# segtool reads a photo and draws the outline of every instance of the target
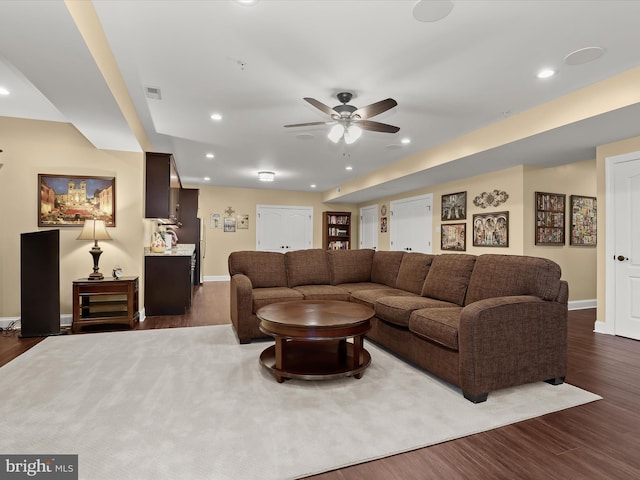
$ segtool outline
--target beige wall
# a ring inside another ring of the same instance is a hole
[[[109,276],[116,263],[124,269],[125,275],[142,277],[143,259],[143,190],[143,154],[97,150],[71,124],[0,117],[0,147],[5,151],[0,154],[0,163],[5,164],[0,170],[0,217],[2,224],[0,231],[0,318],[20,317],[20,234],[45,229],[37,226],[39,188],[37,182],[37,173],[80,175],[116,176],[116,227],[108,229],[113,240],[100,242],[103,253],[100,259],[100,271]],[[60,256],[61,314],[71,314],[71,286],[73,280],[92,273],[91,241],[76,241],[81,227],[60,227]],[[32,288],[38,288],[38,278],[31,280]]]
[[[632,152],[640,151],[640,136],[605,145],[599,146],[596,151],[596,166],[597,186],[598,208],[598,223],[602,233],[606,222],[606,187],[605,162],[606,158]],[[597,322],[602,322],[606,323],[606,264],[607,260],[606,255],[606,237],[603,235],[599,235],[597,253],[597,268],[598,272],[597,287],[597,312],[596,316]]]
[[[312,207],[314,216],[313,223],[313,248],[322,248],[322,211],[352,211],[352,245],[357,245],[358,237],[358,210],[356,206],[352,205],[321,203],[321,193],[313,193],[259,189],[251,189],[216,187],[204,187],[200,185],[188,188],[199,188],[199,216],[203,221],[203,227],[206,243],[205,257],[202,266],[202,274],[206,277],[219,277],[228,276],[228,267],[227,260],[230,252],[240,250],[256,250],[256,205],[279,205]],[[211,229],[210,215],[216,213],[225,216],[224,212],[229,206],[235,211],[234,215],[249,214],[249,229],[236,229],[236,232],[225,232],[221,229]]]

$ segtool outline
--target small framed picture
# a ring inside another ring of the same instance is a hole
[[[441,250],[466,251],[466,223],[458,223],[454,224],[441,224]]]
[[[473,246],[484,247],[509,247],[509,211],[492,213],[478,214],[473,214]]]
[[[535,192],[535,212],[536,216],[535,235],[535,245],[565,245],[565,203],[566,197],[564,194],[560,194],[541,192]]]
[[[596,197],[571,195],[570,199],[571,207],[570,238],[570,245],[581,246],[597,246],[597,201]]]
[[[441,196],[441,221],[465,220],[467,216],[466,210],[467,210],[466,200],[467,196],[467,191],[443,195]]]
[[[236,232],[236,218],[234,217],[230,217],[230,216],[224,218],[224,232]]]
[[[242,215],[237,215],[237,228],[240,229],[248,229],[249,227],[249,215],[247,214],[240,214]]]
[[[211,222],[210,228],[213,229],[222,229],[223,227],[222,217],[221,214],[217,214],[215,213],[210,215],[210,224]]]

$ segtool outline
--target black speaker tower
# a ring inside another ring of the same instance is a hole
[[[21,337],[40,337],[60,334],[60,278],[59,255],[59,230],[51,230],[21,234]]]

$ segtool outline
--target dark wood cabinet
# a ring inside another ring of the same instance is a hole
[[[326,250],[345,250],[351,248],[351,212],[324,211],[323,214],[323,248]]]
[[[174,159],[172,154],[147,152],[145,164],[145,218],[151,218],[166,219],[171,222],[174,223],[179,221],[179,207],[181,183]]]
[[[149,316],[164,315],[183,315],[191,305],[192,291],[192,256],[162,255],[150,255],[145,257],[145,284],[144,293],[145,315]]]
[[[138,277],[122,277],[118,279],[106,278],[99,280],[90,280],[84,278],[73,281],[73,307],[72,332],[77,332],[80,328],[90,325],[115,324],[127,324],[132,328],[139,319],[138,290]]]

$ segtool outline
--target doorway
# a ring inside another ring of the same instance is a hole
[[[608,333],[640,340],[640,208],[640,151],[607,158],[605,165],[607,182],[606,193],[606,264],[606,323],[610,325]]]

